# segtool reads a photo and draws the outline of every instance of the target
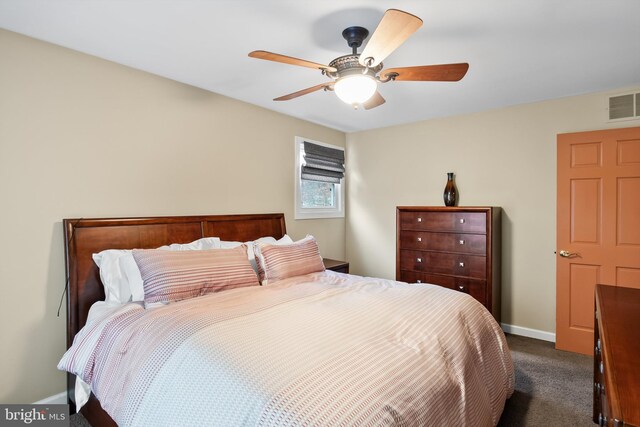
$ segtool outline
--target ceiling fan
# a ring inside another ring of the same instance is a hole
[[[355,26],[346,28],[342,33],[352,51],[350,55],[339,56],[326,65],[261,50],[250,52],[249,57],[317,69],[332,80],[276,98],[273,101],[285,101],[320,90],[334,91],[340,99],[356,108],[361,105],[368,110],[384,104],[385,100],[378,90],[378,85],[392,81],[460,81],[468,70],[469,64],[462,63],[392,68],[383,70],[383,60],[397,48],[423,24],[421,19],[409,13],[394,9],[388,9],[384,15],[363,51],[359,54],[357,50],[370,33],[366,28]]]

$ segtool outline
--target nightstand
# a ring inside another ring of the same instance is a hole
[[[332,259],[324,258],[323,261],[326,269],[329,270],[342,273],[349,273],[349,263],[345,261],[334,260]]]

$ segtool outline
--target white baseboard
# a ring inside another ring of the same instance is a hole
[[[556,334],[549,332],[533,329],[507,324],[501,322],[501,327],[505,333],[533,338],[556,343]]]
[[[46,398],[33,403],[35,404],[67,404],[67,392],[65,391],[54,395]]]

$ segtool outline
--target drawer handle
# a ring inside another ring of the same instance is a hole
[[[604,374],[604,366],[602,361],[601,361],[599,366],[599,370],[601,374]]]
[[[416,262],[421,263],[422,262],[422,258],[418,258],[417,257]]]
[[[599,415],[598,422],[599,426],[606,426],[608,422],[608,420],[601,412]]]
[[[597,394],[600,394],[601,388],[601,387],[600,383],[596,383],[598,382],[594,383],[594,387]]]
[[[422,281],[418,279],[417,281],[416,279],[416,283],[422,283]]]
[[[459,240],[459,244],[462,245],[466,244],[465,243],[465,240]]]
[[[466,294],[467,290],[466,287],[463,285],[458,285],[457,287],[458,291],[463,292],[465,292]]]
[[[417,220],[417,222],[422,222],[422,218],[420,217],[418,217]]]
[[[601,350],[601,341],[599,337],[597,340],[597,348],[599,354]]]
[[[464,224],[465,223],[465,219],[464,218],[460,218],[459,222],[461,223],[459,224]]]
[[[420,238],[419,236],[417,239],[418,242],[421,242],[422,240],[421,236]]]
[[[464,262],[459,262],[459,266],[462,267],[466,266],[465,265]]]

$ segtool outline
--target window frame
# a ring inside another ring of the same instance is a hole
[[[345,148],[306,138],[296,136],[294,141],[295,153],[295,157],[294,204],[294,216],[295,220],[310,219],[337,218],[344,218],[345,214],[345,189],[346,175],[339,184],[334,184],[334,198],[335,206],[331,208],[306,208],[302,207],[302,192],[301,188],[302,182],[301,176],[302,156],[302,148],[304,141],[323,146],[340,150],[345,151]]]

